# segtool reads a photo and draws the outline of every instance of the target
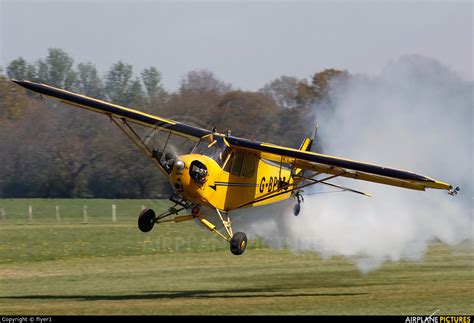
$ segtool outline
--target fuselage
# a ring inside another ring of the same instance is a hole
[[[170,174],[170,182],[176,192],[188,201],[202,205],[226,211],[246,206],[256,206],[281,201],[291,196],[291,191],[288,187],[292,182],[290,170],[277,164],[262,159],[251,153],[232,150],[225,144],[223,136],[213,136],[212,140],[200,142],[190,154],[182,155],[175,158]]]

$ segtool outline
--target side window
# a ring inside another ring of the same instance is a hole
[[[236,176],[242,176],[248,178],[252,177],[255,172],[255,159],[253,155],[236,152],[233,153],[229,160],[226,164],[224,170]]]
[[[253,176],[255,171],[255,159],[253,155],[249,154],[245,154],[245,155],[242,168],[242,176],[249,178]]]
[[[243,162],[244,157],[245,156],[241,153],[236,152],[233,157],[232,162],[231,168],[230,169],[230,173],[236,176],[240,176]]]
[[[224,167],[224,171],[230,173],[231,168],[233,160],[235,153],[232,152],[229,158],[229,160],[225,163]]]

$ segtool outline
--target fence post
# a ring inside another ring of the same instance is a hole
[[[114,204],[112,204],[112,222],[116,222],[117,218],[116,217],[116,205]]]
[[[32,205],[28,205],[28,218],[29,222],[32,222],[33,220],[33,210]]]
[[[5,221],[6,219],[6,213],[4,208],[2,208],[1,211],[2,220]]]
[[[57,204],[55,207],[55,211],[56,219],[59,224],[60,221],[60,208]]]
[[[88,216],[87,205],[84,205],[83,207],[83,211],[84,223],[88,223]]]

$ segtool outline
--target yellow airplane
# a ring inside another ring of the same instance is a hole
[[[104,114],[121,129],[124,133],[158,168],[169,180],[175,193],[169,199],[176,204],[158,216],[152,209],[144,209],[138,217],[138,226],[141,231],[146,232],[150,231],[155,223],[170,222],[180,222],[195,219],[199,220],[204,226],[230,243],[230,249],[233,254],[240,255],[246,250],[247,238],[244,232],[233,233],[229,212],[241,208],[268,204],[294,197],[297,202],[294,208],[294,214],[298,215],[302,198],[301,189],[312,185],[321,184],[368,196],[369,194],[328,182],[334,178],[343,177],[423,191],[427,188],[444,189],[451,195],[456,195],[459,190],[448,184],[425,176],[401,170],[320,154],[310,151],[313,142],[313,138],[305,138],[299,149],[295,149],[241,138],[184,124],[50,86],[33,82],[13,80],[17,84],[42,95],[53,98],[70,105]],[[178,156],[165,153],[170,135],[180,136],[194,141],[195,145],[189,153]],[[139,135],[132,125],[138,125],[164,132],[167,138],[162,148],[152,147]],[[215,210],[222,224],[221,230],[205,216],[202,211],[203,206]],[[183,211],[190,214],[179,215]]]

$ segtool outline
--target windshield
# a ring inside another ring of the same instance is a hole
[[[200,140],[197,144],[192,151],[191,153],[204,155],[209,157],[213,159],[222,167],[227,158],[230,151],[229,147],[225,144],[223,138],[218,136],[214,136],[213,141],[211,142],[204,140]]]

